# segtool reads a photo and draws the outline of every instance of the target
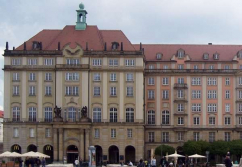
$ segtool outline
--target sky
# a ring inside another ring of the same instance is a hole
[[[209,43],[218,44],[242,44],[242,0],[81,0],[43,0],[39,1],[35,0],[0,0],[0,68],[3,69],[4,61],[3,55],[6,41],[8,41],[10,48],[18,46],[36,34],[43,29],[61,29],[66,25],[75,25],[76,19],[76,10],[78,9],[79,3],[83,2],[88,13],[87,20],[87,25],[96,25],[101,29],[115,29],[122,30],[132,43],[169,44],[205,44]],[[4,89],[3,85],[4,77],[2,70],[0,72],[0,110],[3,110]]]

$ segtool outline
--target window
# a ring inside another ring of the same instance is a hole
[[[184,56],[184,51],[182,50],[178,50],[178,58],[183,58]]]
[[[93,61],[93,66],[101,66],[102,64],[102,63],[101,59],[93,59],[92,63]]]
[[[149,112],[148,110],[148,124],[151,125],[155,125],[155,111],[154,110],[150,110]]]
[[[117,122],[117,108],[110,108],[110,122]]]
[[[134,122],[134,109],[132,108],[126,108],[126,122]]]
[[[69,107],[68,110],[68,121],[75,122],[76,120],[76,108],[72,107]]]
[[[100,81],[101,80],[100,75],[100,73],[94,73],[93,77],[93,81]]]
[[[19,129],[17,128],[13,128],[13,137],[16,137],[14,138],[19,137]]]
[[[213,103],[214,104],[209,104],[207,105],[208,111],[209,112],[217,112],[217,104]]]
[[[148,85],[154,85],[155,83],[154,82],[154,78],[153,77],[149,77],[148,80]]]
[[[117,81],[117,78],[116,73],[111,73],[110,76],[110,81]]]
[[[100,87],[94,87],[94,96],[100,96]]]
[[[99,138],[100,136],[100,129],[94,129],[94,136],[95,138]]]
[[[110,96],[117,96],[116,87],[110,87]]]
[[[239,99],[242,99],[242,91],[240,89],[238,93],[239,93]]]
[[[12,65],[21,65],[21,59],[19,58],[16,58],[12,59]]]
[[[69,65],[79,65],[80,64],[80,60],[78,59],[66,59],[66,64]]]
[[[132,97],[133,95],[133,87],[127,87],[127,96]]]
[[[162,54],[161,53],[157,53],[156,55],[156,59],[159,60],[162,58]]]
[[[212,69],[210,70],[214,69],[214,65],[209,65],[209,69]]]
[[[193,69],[196,70],[198,69],[198,65],[194,65]]]
[[[118,60],[116,59],[110,59],[109,62],[109,66],[118,66]]]
[[[47,138],[51,137],[51,135],[50,128],[46,128],[45,131],[45,137]]]
[[[169,99],[169,90],[164,90],[163,89],[162,94],[163,99]]]
[[[200,99],[201,97],[201,90],[192,90],[192,98],[195,99]]]
[[[209,117],[209,125],[215,125],[215,117]]]
[[[200,136],[199,132],[193,132],[194,141],[199,141],[200,139],[199,138],[199,134]]]
[[[162,111],[162,125],[169,125],[169,111],[165,110],[166,111]]]
[[[44,59],[44,65],[49,65],[47,66],[53,65],[53,59],[51,58],[48,58]]]
[[[131,59],[126,59],[125,61],[125,65],[128,66],[134,66],[135,64],[135,60]]]
[[[51,81],[52,79],[52,73],[45,73],[45,80],[47,81]]]
[[[77,86],[66,86],[66,96],[78,96],[79,94],[79,87]]]
[[[224,133],[225,135],[225,141],[230,141],[231,140],[230,136],[230,132],[226,132]]]
[[[45,116],[44,114],[45,118],[44,116],[45,122],[52,122],[52,117],[53,119],[52,114],[52,108],[50,107],[46,107],[44,108],[44,112]]]
[[[209,132],[209,142],[214,142],[215,140],[215,132]]]
[[[79,73],[66,73],[65,76],[65,80],[68,81],[79,81]]]
[[[179,132],[177,133],[178,141],[184,141],[184,132]]]
[[[148,68],[150,69],[154,69],[154,65],[149,65]]]
[[[93,122],[101,122],[101,108],[94,108],[93,111]]]
[[[230,92],[231,91],[227,90],[225,92],[225,97],[226,99],[230,99]]]
[[[36,94],[36,90],[35,92],[36,89],[35,88],[37,87],[33,86],[29,86],[29,96],[35,96]]]
[[[30,129],[30,136],[31,138],[35,137],[35,132],[34,128],[30,128],[29,131]]]
[[[184,84],[184,78],[178,78],[178,84]]]
[[[20,77],[19,73],[13,73],[13,81],[20,81]]]
[[[217,97],[217,91],[215,90],[210,90],[209,89],[207,98],[210,99],[216,99]]]
[[[127,136],[128,138],[132,138],[132,129],[127,129]]]
[[[179,103],[178,105],[177,103],[177,111],[180,112],[184,112],[184,104],[183,103]]]
[[[201,104],[199,104],[193,103],[192,106],[192,112],[201,112]]]
[[[116,138],[116,129],[111,129],[111,138]]]
[[[200,124],[200,120],[199,117],[195,117],[193,118],[194,122],[193,120],[194,124],[193,122],[194,125],[199,125]]]
[[[155,99],[155,94],[154,90],[148,90],[148,99]]]
[[[190,84],[195,85],[201,85],[201,78],[192,78],[192,83]]]
[[[178,117],[178,125],[184,125],[184,118],[182,117]]]
[[[165,70],[169,68],[167,65],[163,65],[163,69]]]
[[[46,96],[50,96],[51,94],[51,86],[45,86],[45,94]]]
[[[208,78],[207,81],[207,85],[217,85],[217,79],[215,78]]]
[[[228,103],[226,104],[225,105],[225,110],[226,112],[230,112],[230,104]]]
[[[230,68],[230,66],[229,65],[225,65],[224,68],[224,69],[229,70]]]
[[[184,91],[182,90],[177,90],[177,97],[180,98],[184,98]]]
[[[203,56],[203,59],[206,60],[209,58],[209,54],[205,53]]]
[[[28,59],[28,65],[37,65],[37,59]]]
[[[162,132],[162,142],[169,142],[169,132]]]
[[[225,81],[225,85],[230,85],[230,78],[226,78]]]
[[[155,138],[155,133],[153,132],[148,132],[148,141],[150,142],[154,142],[155,141],[154,138],[155,140],[154,136]]]
[[[35,81],[36,80],[35,73],[29,73],[29,81]]]
[[[182,70],[183,68],[184,70],[184,65],[182,64],[178,64],[178,69]]]
[[[239,119],[239,125],[242,125],[242,117],[237,118]]]
[[[20,95],[19,90],[19,86],[13,86],[13,96],[19,96]]]
[[[162,80],[162,84],[164,85],[168,85],[169,83],[169,81],[167,77],[164,77]]]
[[[219,54],[217,53],[214,54],[214,59],[217,60],[219,59]]]
[[[126,81],[133,81],[133,73],[127,73],[126,76]]]
[[[239,85],[242,85],[242,77],[239,77]]]
[[[225,125],[230,125],[231,123],[231,118],[229,117],[225,117]]]
[[[15,121],[20,121],[20,107],[13,107],[12,110],[12,120]]]

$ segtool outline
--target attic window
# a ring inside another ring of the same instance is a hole
[[[114,50],[118,49],[119,45],[119,43],[117,42],[112,42],[112,50]]]
[[[214,55],[214,60],[218,60],[219,59],[219,55],[220,54],[216,53]]]
[[[205,60],[209,59],[209,54],[207,53],[206,52],[203,56],[204,61]]]
[[[242,50],[240,51],[239,51],[238,55],[240,60],[241,58],[242,60]]]
[[[35,41],[33,41],[32,48],[33,50],[37,50],[41,49],[41,42]]]
[[[156,59],[159,60],[162,58],[162,54],[161,53],[157,53],[156,55]]]
[[[178,58],[183,58],[185,53],[184,50],[181,49],[177,51],[179,52],[176,54],[178,54]]]

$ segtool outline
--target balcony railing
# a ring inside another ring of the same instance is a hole
[[[54,65],[50,66],[44,65],[4,65],[4,70],[54,70],[55,68],[55,66]]]
[[[241,71],[242,70],[234,69],[145,69],[145,72],[148,73],[218,73],[233,74]]]
[[[187,83],[175,83],[174,86],[175,89],[187,89],[188,87]]]
[[[88,69],[89,67],[89,65],[87,64],[57,64],[56,67],[58,69]]]

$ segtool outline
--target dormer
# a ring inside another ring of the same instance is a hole
[[[33,41],[32,46],[32,50],[42,50],[42,43],[37,41]]]
[[[216,52],[213,56],[214,60],[219,60],[219,53]]]
[[[119,43],[117,42],[112,42],[112,50],[117,50],[119,46]]]
[[[203,59],[206,60],[210,59],[209,58],[209,54],[208,53],[204,53],[203,55]]]
[[[242,59],[242,50],[240,50],[237,55],[239,59]]]
[[[162,53],[157,53],[156,55],[156,59],[159,60],[163,59],[162,58]]]
[[[177,57],[179,58],[183,58],[185,54],[185,51],[183,49],[179,49],[177,52]]]

